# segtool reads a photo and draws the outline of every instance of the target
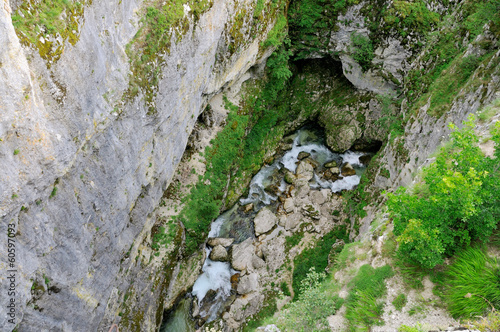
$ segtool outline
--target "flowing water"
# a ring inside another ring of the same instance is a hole
[[[259,210],[264,206],[274,204],[279,197],[266,188],[274,185],[280,193],[286,190],[286,184],[283,173],[284,168],[294,173],[296,171],[299,153],[304,152],[309,153],[311,158],[319,163],[313,178],[310,182],[311,188],[327,188],[334,192],[353,189],[360,181],[360,177],[365,168],[358,159],[368,153],[348,151],[342,154],[332,152],[324,145],[321,137],[315,130],[302,129],[293,134],[293,147],[271,165],[266,165],[251,179],[248,196],[242,199],[230,209],[225,212],[212,223],[209,237],[230,237],[235,239],[235,243],[239,243],[250,237],[254,237],[253,224],[253,219]],[[207,317],[207,321],[214,320],[221,313],[231,293],[231,276],[238,271],[233,270],[228,262],[218,262],[210,260],[209,255],[211,250],[207,245],[206,249],[206,257],[201,274],[193,286],[192,295],[196,296],[200,310],[200,317]],[[325,170],[324,164],[331,161],[336,161],[338,165],[349,162],[356,171],[356,175],[345,177],[336,181],[322,179],[318,174]],[[171,319],[162,327],[161,332],[185,332],[194,331],[194,327],[187,328],[190,324],[181,325],[175,320]],[[251,203],[254,207],[252,213],[241,213],[239,207]],[[186,313],[177,316],[189,318],[189,306],[182,305],[178,307]],[[203,305],[203,300],[211,290],[210,306]]]

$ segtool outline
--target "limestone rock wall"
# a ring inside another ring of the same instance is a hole
[[[16,309],[14,324],[8,322],[7,309],[3,304],[8,300],[6,274],[0,274],[0,325],[3,331],[11,331],[17,326],[17,331],[83,331],[108,330],[111,323],[120,319],[118,305],[124,295],[116,296],[126,273],[128,282],[141,272],[141,287],[150,291],[141,293],[143,308],[136,316],[144,325],[144,330],[154,330],[159,293],[152,292],[147,280],[147,267],[128,264],[124,269],[121,265],[139,245],[133,241],[149,232],[153,223],[152,212],[166,188],[183,153],[190,133],[208,98],[247,72],[250,67],[263,62],[272,50],[262,50],[260,44],[272,26],[272,22],[255,37],[243,31],[244,43],[234,52],[227,52],[231,41],[228,34],[234,12],[245,9],[251,22],[254,0],[217,0],[196,22],[190,18],[188,32],[172,45],[165,61],[155,100],[156,114],[148,114],[141,95],[125,104],[120,104],[123,93],[128,87],[130,68],[125,48],[137,32],[144,3],[135,0],[95,1],[85,7],[83,16],[79,20],[79,39],[74,46],[64,42],[64,49],[59,60],[49,63],[40,57],[36,48],[21,46],[12,23],[12,10],[7,0],[3,0],[0,10],[0,198],[0,247],[0,269],[7,271],[7,242],[8,224],[15,231]]]

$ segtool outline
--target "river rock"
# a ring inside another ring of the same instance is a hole
[[[260,269],[266,266],[266,262],[260,257],[258,255],[254,255],[252,258],[252,266],[256,269]],[[263,254],[261,249],[259,252],[262,257],[263,257]]]
[[[280,190],[278,186],[274,184],[270,184],[272,185],[267,186],[264,190],[268,193],[275,196],[279,193]]]
[[[253,243],[253,238],[249,238],[239,244],[237,244],[232,247],[231,260],[231,264],[234,270],[242,271],[248,268],[252,268],[252,258],[254,254],[255,249]]]
[[[246,296],[238,297],[231,306],[229,313],[230,317],[229,322],[232,318],[236,321],[240,321],[244,319],[249,316],[254,314],[260,310],[264,297],[265,296],[257,292],[253,292]]]
[[[231,245],[234,241],[234,239],[230,238],[208,238],[207,244],[211,247],[221,246],[223,247],[227,247]]]
[[[298,164],[296,172],[297,180],[305,182],[307,182],[312,179],[314,174],[314,170],[313,166],[309,163],[305,161],[302,161]]]
[[[309,153],[302,151],[300,153],[299,151],[298,158],[297,156],[298,160],[302,160],[310,156],[310,153]]]
[[[244,213],[248,213],[252,211],[253,211],[254,207],[254,204],[252,203],[248,203],[250,204],[247,204],[243,206],[242,205],[242,210]]]
[[[293,184],[295,182],[296,178],[295,174],[292,174],[294,173],[288,170],[285,170],[285,174],[284,176],[285,182],[289,184]]]
[[[254,223],[255,233],[256,236],[260,236],[262,234],[266,233],[272,229],[276,224],[277,222],[277,218],[275,214],[267,208],[262,208],[258,213],[254,219]]]
[[[334,160],[329,162],[328,162],[324,164],[324,167],[327,168],[333,168],[338,166],[336,161]]]
[[[311,218],[311,219],[318,220],[320,219],[320,210],[317,206],[313,205],[304,205],[302,209],[304,215],[305,215]]]
[[[236,290],[239,282],[240,277],[240,273],[234,273],[230,278],[231,286],[233,290]]]
[[[228,261],[228,253],[226,249],[221,245],[216,245],[210,253],[209,258],[214,261],[219,261],[223,262]]]
[[[294,213],[286,217],[285,224],[285,229],[288,230],[294,230],[301,222],[303,217],[301,213]]]
[[[237,292],[240,294],[247,294],[251,292],[256,291],[258,287],[258,277],[257,273],[250,273],[250,274],[243,276],[240,280],[237,287]]]
[[[286,213],[290,213],[293,212],[294,208],[294,203],[292,198],[286,198],[284,202],[283,207]]]
[[[280,146],[281,150],[283,151],[287,151],[292,149],[293,148],[293,144],[291,143],[282,143]]]
[[[310,192],[309,196],[311,197],[311,202],[314,204],[321,205],[326,202],[327,197],[325,192],[323,191],[314,190]]]
[[[320,163],[312,158],[310,157],[307,158],[303,160],[306,161],[314,168],[312,169],[317,169],[319,167]]]
[[[356,175],[356,171],[355,170],[350,163],[346,163],[346,164],[342,166],[342,174],[344,177]]]
[[[372,155],[364,155],[360,157],[359,156],[359,161],[364,165],[368,165],[368,164],[371,160],[372,159]]]

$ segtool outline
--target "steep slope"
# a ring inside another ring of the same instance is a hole
[[[0,324],[7,332],[17,327],[21,331],[61,330],[84,331],[108,328],[119,312],[110,312],[109,321],[103,321],[104,314],[120,299],[110,295],[117,293],[126,271],[132,281],[141,268],[130,269],[120,267],[138,236],[148,234],[154,221],[150,215],[165,190],[182,155],[194,123],[210,96],[240,77],[251,67],[265,60],[270,53],[258,46],[272,26],[274,11],[265,11],[262,24],[254,22],[253,1],[206,1],[201,13],[194,11],[197,2],[180,3],[179,18],[173,26],[164,26],[160,38],[173,38],[156,56],[155,80],[136,90],[130,90],[129,81],[138,75],[127,55],[127,44],[134,52],[146,52],[136,44],[138,27],[143,27],[146,8],[155,8],[156,2],[125,1],[85,2],[77,14],[73,8],[63,8],[61,16],[71,17],[73,24],[50,30],[50,22],[22,21],[18,16],[41,15],[46,8],[38,7],[36,2],[16,3],[21,9],[13,14],[8,2],[3,3],[1,11],[1,72],[0,79],[2,119],[0,132],[1,168],[0,192],[1,238],[2,248],[7,248],[7,224],[11,225],[15,238],[15,318],[7,323],[6,306],[0,308]],[[151,283],[143,285],[141,322],[146,330],[156,325],[160,292],[151,292]],[[6,298],[8,283],[2,273],[2,299]],[[2,250],[2,271],[7,267],[7,251]],[[236,26],[238,30],[237,44],[230,30]],[[179,10],[179,2],[172,2],[170,9]],[[36,24],[43,28],[32,36]],[[12,17],[18,28],[14,30]]]

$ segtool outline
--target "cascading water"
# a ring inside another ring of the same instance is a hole
[[[262,207],[276,203],[278,196],[267,188],[273,185],[278,192],[284,192],[287,186],[282,171],[286,169],[291,172],[296,172],[299,155],[302,152],[308,153],[312,159],[319,164],[310,185],[312,189],[327,188],[334,192],[353,189],[360,181],[360,177],[365,167],[361,163],[359,159],[366,152],[358,152],[348,151],[342,154],[331,152],[323,143],[319,136],[312,130],[302,129],[294,133],[292,147],[282,157],[277,159],[272,165],[266,165],[253,177],[249,186],[249,193],[247,197],[242,199],[230,209],[217,218],[211,225],[210,238],[222,237],[229,237],[235,239],[235,243],[239,243],[250,237],[254,237],[252,220]],[[237,272],[231,268],[230,263],[224,262],[212,261],[209,257],[211,250],[207,245],[206,249],[206,257],[201,274],[193,286],[192,295],[196,296],[199,307],[207,294],[211,293],[210,306],[200,306],[200,316],[205,317],[206,321],[211,321],[219,315],[231,294],[231,276]],[[346,163],[351,164],[357,174],[334,180],[327,180],[317,175],[326,169],[324,165],[334,160],[339,165]],[[239,207],[253,203],[253,211],[249,213],[241,213]],[[161,331],[181,331],[168,326]]]

